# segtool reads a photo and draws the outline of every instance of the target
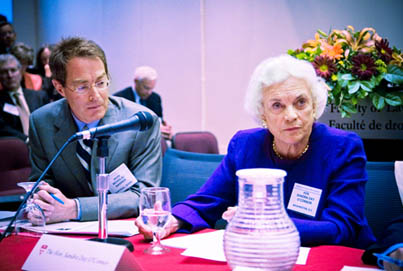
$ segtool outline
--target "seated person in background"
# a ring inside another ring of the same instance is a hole
[[[35,90],[42,90],[42,78],[38,75],[27,72],[27,68],[33,64],[34,56],[34,50],[29,46],[23,43],[17,42],[11,49],[11,53],[20,61],[21,65],[22,75],[23,75],[22,80],[22,87],[24,87]]]
[[[122,90],[115,93],[115,96],[123,97],[130,100],[143,105],[147,107],[157,114],[161,121],[161,133],[164,138],[170,140],[172,137],[172,128],[163,118],[163,113],[160,95],[152,91],[155,87],[158,75],[155,69],[151,67],[147,66],[142,66],[135,69],[134,80],[134,87],[128,87]]]
[[[21,66],[18,60],[14,55],[8,54],[0,54],[0,83],[3,88],[0,92],[0,137],[8,136],[17,137],[27,142],[29,127],[29,115],[38,108],[48,103],[48,98],[45,92],[26,89],[21,86],[21,79],[22,77]]]
[[[1,22],[0,23],[0,54],[4,54],[9,53],[11,48],[14,44],[16,40],[16,33],[11,23],[7,21],[3,21]]]
[[[49,65],[49,61],[50,55],[55,45],[43,45],[38,51],[36,57],[36,62],[35,67],[29,70],[30,73],[36,74],[41,76],[42,80],[42,89],[48,94],[50,101],[54,101],[59,99],[63,97],[57,92],[52,83],[51,73]]]
[[[140,111],[147,111],[153,114],[153,124],[151,128],[145,131],[129,131],[113,134],[108,141],[108,149],[109,155],[106,159],[106,167],[105,172],[109,173],[124,163],[138,180],[124,192],[110,194],[108,200],[108,218],[132,217],[138,215],[138,205],[140,190],[145,187],[158,186],[160,182],[162,165],[159,123],[158,117],[144,106],[140,105],[119,97],[109,97],[109,76],[107,62],[104,52],[95,42],[77,37],[73,37],[62,40],[55,48],[50,57],[50,65],[54,85],[57,90],[64,98],[49,104],[32,114],[30,120],[30,157],[32,166],[31,181],[36,181],[60,148],[73,134],[84,129],[113,123],[127,119]],[[34,196],[34,201],[43,209],[47,223],[76,219],[80,221],[97,219],[98,202],[96,182],[96,173],[99,173],[99,160],[96,156],[98,143],[94,141],[87,142],[83,140],[78,140],[69,145],[55,162],[44,178],[45,183],[40,185],[39,190]],[[50,193],[54,194],[62,200],[64,204],[54,200]]]
[[[385,231],[382,238],[368,248],[364,253],[362,257],[363,262],[367,264],[377,265],[377,257],[372,253],[383,253],[387,252],[389,257],[399,260],[403,265],[403,215],[392,221],[388,227]],[[383,263],[385,270],[402,270],[403,268],[396,265],[387,261],[383,261]],[[390,252],[386,251],[390,250]]]
[[[288,55],[283,55],[263,61],[255,70],[251,78],[246,98],[246,108],[263,127],[240,131],[230,141],[227,154],[220,165],[199,191],[174,206],[164,236],[168,235],[180,229],[184,232],[192,232],[215,225],[223,213],[225,218],[229,219],[228,213],[224,213],[228,207],[234,206],[238,203],[236,170],[248,168],[273,168],[282,169],[287,172],[284,185],[284,202],[288,213],[298,229],[303,247],[327,244],[344,245],[364,248],[376,241],[364,216],[364,199],[367,176],[365,169],[366,159],[361,140],[356,134],[332,128],[316,121],[323,113],[327,99],[327,88],[321,79],[316,76],[314,69],[309,62],[296,59]],[[317,209],[310,214],[303,209],[289,209],[288,205],[295,182],[321,190],[321,195],[316,199],[319,203]],[[151,238],[151,230],[138,218],[135,223],[146,238]],[[233,211],[230,207],[227,212]]]

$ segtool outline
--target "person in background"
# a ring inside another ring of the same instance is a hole
[[[10,53],[12,54],[18,59],[21,64],[22,82],[21,81],[22,86],[30,89],[37,90],[42,90],[42,79],[39,75],[30,73],[27,70],[29,66],[33,65],[34,55],[34,50],[29,46],[21,42],[18,42],[11,48]]]
[[[10,50],[13,46],[16,40],[17,35],[13,28],[12,24],[7,21],[4,21],[0,22],[0,54],[3,54],[10,53]]]
[[[42,89],[47,92],[47,93],[51,102],[59,99],[63,97],[57,92],[52,83],[51,72],[49,65],[49,59],[52,51],[55,45],[46,44],[39,49],[36,56],[36,60],[35,67],[29,70],[30,73],[36,74],[41,76],[42,80]]]
[[[35,91],[21,87],[21,81],[22,75],[21,70],[21,66],[18,60],[14,55],[8,54],[0,54],[0,83],[4,89],[0,93],[0,137],[8,136],[17,137],[26,142],[28,138],[29,124],[29,115],[38,108],[48,103],[48,98],[45,92],[41,91]]]
[[[362,257],[363,262],[366,264],[377,265],[377,258],[374,253],[384,254],[389,257],[396,260],[400,260],[400,267],[398,265],[382,259],[380,261],[385,269],[389,271],[394,270],[402,270],[403,268],[403,214],[392,221],[386,229],[381,238],[374,244],[367,248]]]
[[[163,112],[161,99],[160,95],[153,91],[155,87],[158,75],[155,69],[151,67],[147,66],[140,66],[135,70],[134,77],[134,86],[128,87],[122,90],[115,93],[115,96],[123,97],[127,99],[143,105],[149,108],[159,116],[161,120],[161,133],[164,138],[168,140],[172,139],[172,128],[163,118]]]
[[[119,97],[109,97],[109,90],[110,78],[106,58],[104,52],[95,42],[79,37],[70,37],[60,41],[52,52],[49,63],[55,88],[64,98],[48,104],[33,113],[30,118],[30,158],[32,166],[31,181],[36,181],[65,142],[76,132],[108,124],[112,124],[129,118],[140,111],[150,112],[152,116],[152,126],[147,130],[142,132],[134,130],[112,134],[108,140],[108,154],[105,171],[108,174],[119,167],[127,168],[134,177],[125,187],[120,187],[119,192],[110,194],[108,198],[108,219],[138,216],[138,205],[140,190],[145,187],[158,186],[160,182],[162,164],[159,123],[158,117],[146,107]],[[98,218],[98,202],[96,182],[96,175],[99,171],[99,161],[97,155],[98,141],[85,141],[81,139],[69,144],[44,177],[44,183],[39,186],[39,191],[34,194],[34,201],[43,209],[46,219],[46,223],[50,223],[69,220],[78,220],[83,221],[94,220]],[[50,194],[54,195],[63,201],[63,204],[55,200]],[[122,171],[118,169],[118,174],[123,175]]]
[[[246,109],[263,128],[258,128],[239,131],[230,141],[227,154],[216,170],[199,191],[174,206],[163,236],[179,231],[190,233],[208,227],[214,227],[216,221],[223,217],[229,221],[232,217],[238,201],[236,170],[250,168],[275,168],[285,170],[287,174],[284,184],[284,202],[288,212],[299,232],[302,246],[329,245],[343,245],[364,248],[376,241],[364,215],[364,200],[367,177],[365,168],[366,158],[361,139],[356,134],[329,127],[317,121],[324,111],[327,100],[327,88],[322,80],[317,76],[311,64],[288,55],[282,55],[265,60],[257,66],[250,81],[245,102]],[[300,184],[300,188],[307,193],[313,188],[321,193],[312,198],[313,204],[318,203],[317,208],[296,204],[296,198],[292,196],[295,184]],[[147,238],[151,238],[151,229],[138,218],[135,222],[142,234]]]

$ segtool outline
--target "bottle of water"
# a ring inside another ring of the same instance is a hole
[[[299,252],[300,242],[299,233],[294,224],[285,211],[283,199],[283,182],[287,172],[277,169],[259,169],[247,169],[239,170],[235,173],[238,176],[239,188],[238,208],[234,216],[227,226],[224,235],[224,250],[227,261],[231,268],[236,271],[245,270],[279,270],[283,271],[292,269],[297,259]]]

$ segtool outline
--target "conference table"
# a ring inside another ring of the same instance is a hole
[[[142,270],[151,271],[171,270],[180,271],[226,271],[231,270],[227,263],[180,255],[185,250],[171,247],[169,254],[155,256],[146,254],[142,251],[147,247],[150,246],[150,242],[145,241],[140,234],[125,238],[134,245],[135,249],[132,253],[135,260]],[[341,246],[319,246],[311,248],[307,261],[305,265],[295,265],[293,271],[325,271],[340,270],[345,266],[349,266],[375,268],[376,267],[363,264],[360,258],[364,250]],[[6,237],[0,244],[0,270],[21,270],[22,266],[37,242],[40,236],[33,237],[25,234],[20,235],[13,235]],[[72,236],[68,237],[77,238],[92,238],[93,236],[78,235]],[[169,238],[175,237],[184,236],[185,234],[176,233]],[[212,229],[205,229],[195,234],[213,231]]]

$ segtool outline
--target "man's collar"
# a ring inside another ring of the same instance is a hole
[[[87,123],[83,122],[76,117],[72,111],[71,113],[76,124],[78,128],[78,131],[82,131],[85,125],[86,127],[87,125],[88,129],[92,128],[97,127],[98,123],[99,125],[100,120],[96,120],[90,123]]]

